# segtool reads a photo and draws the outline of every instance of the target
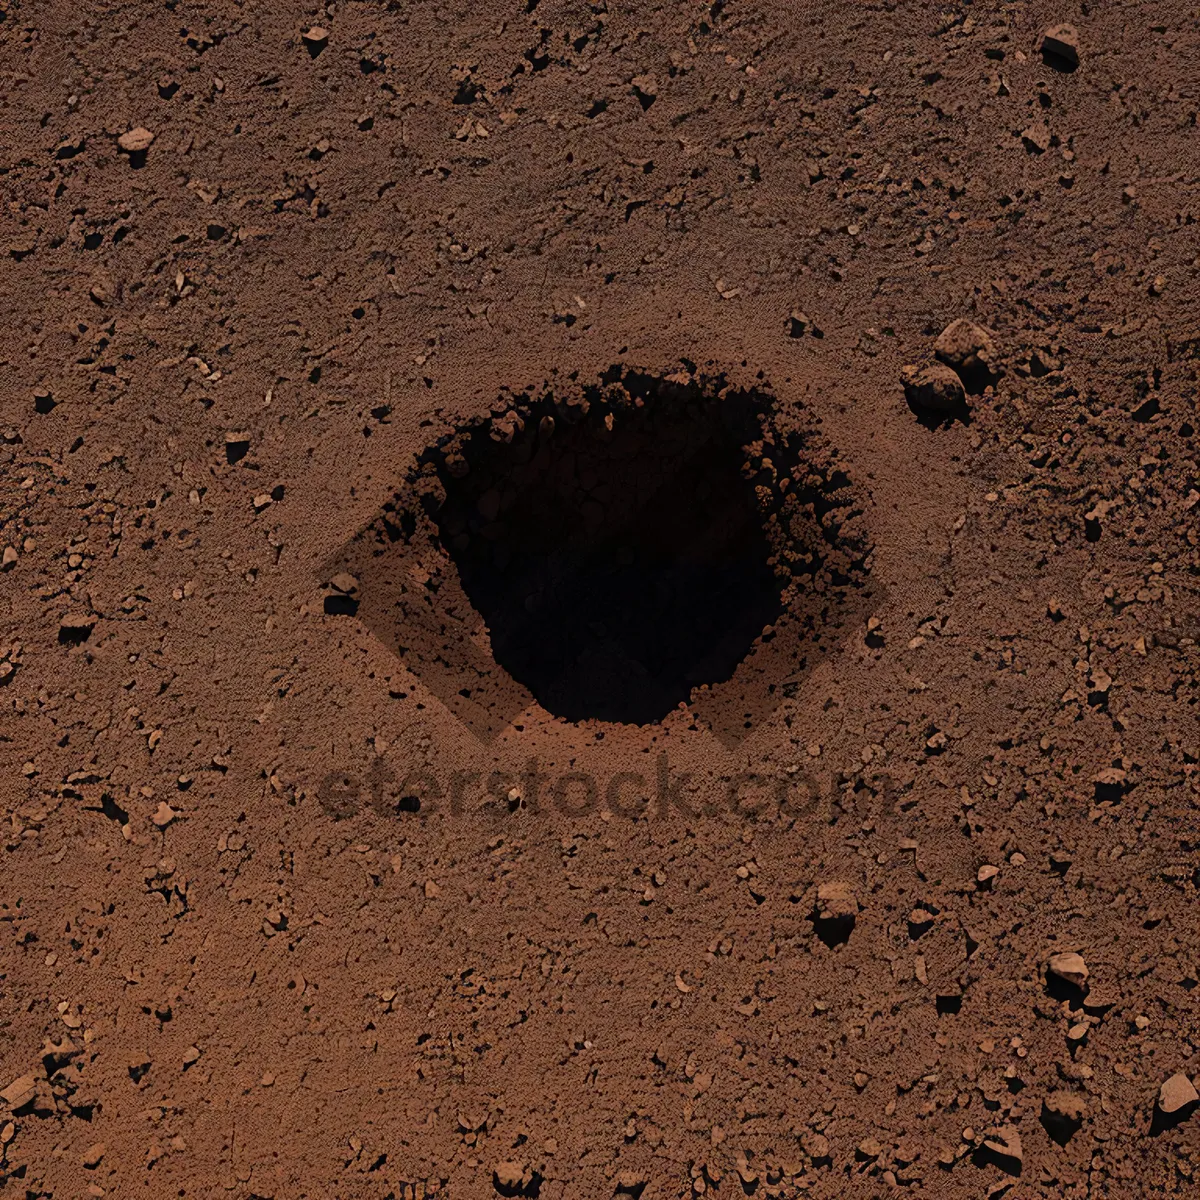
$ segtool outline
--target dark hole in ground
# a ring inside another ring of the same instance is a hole
[[[1021,1175],[1022,1169],[1022,1161],[1017,1157],[1003,1153],[983,1144],[972,1153],[972,1160],[975,1166],[981,1168],[993,1167],[1008,1175],[1016,1177]]]
[[[806,411],[781,415],[766,389],[735,389],[720,375],[702,375],[691,364],[666,378],[614,367],[590,385],[562,379],[535,393],[503,398],[491,417],[460,427],[426,450],[376,522],[352,543],[340,565],[363,581],[360,619],[389,642],[456,712],[492,710],[488,721],[509,719],[533,697],[549,712],[564,719],[650,724],[692,698],[714,729],[735,718],[738,732],[784,697],[781,689],[839,624],[848,592],[865,581],[870,553],[849,483]]]
[[[326,615],[340,615],[355,616],[359,607],[359,601],[355,598],[348,595],[332,594],[324,597],[323,604],[323,610]]]
[[[1191,1118],[1200,1106],[1197,1102],[1193,1102],[1173,1112],[1167,1113],[1156,1103],[1151,1117],[1150,1135],[1156,1136],[1175,1128]]]
[[[550,712],[570,720],[596,719],[641,724],[656,721],[689,696],[693,686],[726,680],[780,610],[781,582],[767,561],[771,557],[742,448],[751,414],[717,402],[672,405],[651,394],[642,408],[621,412],[608,429],[603,421],[542,421],[535,436],[510,445],[493,443],[468,447],[468,459],[478,460],[464,477],[450,480],[437,520],[446,550],[455,561],[465,592],[488,626],[494,658]]]
[[[1045,992],[1047,996],[1058,1002],[1067,1001],[1075,1008],[1081,1007],[1086,993],[1085,989],[1077,984],[1065,979],[1051,971],[1047,971],[1045,981]]]
[[[1047,1134],[1057,1145],[1065,1147],[1082,1125],[1082,1120],[1051,1110],[1044,1101],[1039,1120]]]
[[[540,1194],[540,1186],[544,1178],[535,1170],[528,1180],[517,1183],[512,1183],[502,1179],[498,1171],[493,1173],[493,1185],[496,1192],[502,1197],[514,1197],[537,1198]]]
[[[94,621],[83,618],[67,618],[61,624],[58,633],[58,642],[62,645],[75,646],[83,644],[90,638],[94,625]]]
[[[87,811],[99,811],[107,818],[123,825],[129,824],[129,813],[117,803],[108,792],[104,792],[102,796],[100,805],[90,807]]]
[[[1042,60],[1044,65],[1060,74],[1073,74],[1078,68],[1078,62],[1068,56],[1056,53],[1049,49],[1043,48],[1042,53]]]
[[[969,365],[963,365],[955,368],[963,385],[964,391],[968,396],[981,396],[988,387],[995,387],[1000,379],[1000,374],[982,362]]]
[[[816,911],[810,916],[816,937],[827,947],[833,949],[848,942],[856,923],[856,918],[850,914],[831,916],[823,916]]]

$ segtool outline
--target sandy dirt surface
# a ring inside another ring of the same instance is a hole
[[[1197,889],[1200,885],[1200,414],[1200,26],[1191,3],[512,0],[243,4],[228,0],[0,0],[0,1196],[314,1198],[523,1197],[1189,1197],[1200,1188]]]

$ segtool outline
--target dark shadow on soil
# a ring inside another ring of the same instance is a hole
[[[957,422],[968,426],[971,422],[971,411],[969,405],[965,403],[958,404],[949,409],[935,409],[918,403],[910,397],[905,397],[910,410],[924,428],[931,430],[939,430],[951,427]]]

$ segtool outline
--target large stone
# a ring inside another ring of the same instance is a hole
[[[6,1087],[0,1091],[0,1099],[12,1109],[19,1109],[28,1103],[34,1098],[38,1080],[36,1076],[29,1074],[16,1079]]]
[[[991,1132],[985,1136],[984,1145],[994,1153],[1012,1160],[1019,1165],[1023,1162],[1023,1149],[1021,1139],[1017,1130],[1012,1125],[1005,1125]]]
[[[961,380],[951,368],[941,363],[934,363],[923,367],[909,365],[901,369],[901,380],[910,403],[920,408],[941,412],[950,412],[965,406],[965,394]]]

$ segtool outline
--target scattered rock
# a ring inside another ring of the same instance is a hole
[[[824,337],[823,332],[804,311],[797,309],[790,313],[787,324],[788,337],[799,338],[809,335],[819,339]]]
[[[839,917],[856,915],[859,910],[859,903],[853,890],[848,883],[841,881],[833,881],[819,885],[817,895],[817,908],[823,917]]]
[[[856,895],[848,883],[841,881],[831,881],[818,886],[816,905],[810,917],[817,937],[831,949],[848,941],[853,930],[860,907]]]
[[[83,1166],[87,1169],[95,1169],[103,1159],[106,1152],[106,1145],[102,1142],[97,1142],[88,1147],[83,1154],[81,1161]]]
[[[801,1146],[805,1153],[816,1162],[827,1159],[830,1154],[830,1146],[826,1137],[822,1134],[806,1130],[801,1136]]]
[[[637,98],[643,109],[647,110],[656,100],[658,93],[658,83],[655,74],[651,72],[633,77],[631,84]]]
[[[982,1146],[993,1155],[997,1165],[1011,1174],[1020,1174],[1023,1163],[1023,1149],[1019,1132],[1011,1125],[1005,1125],[986,1134]]]
[[[236,431],[230,431],[225,434],[225,450],[227,462],[231,465],[235,464],[245,457],[250,448],[250,439],[246,434]]]
[[[917,940],[932,927],[935,920],[935,915],[924,908],[917,907],[912,910],[908,917],[908,927],[909,935],[912,940]]]
[[[329,31],[323,27],[314,25],[302,34],[302,40],[311,57],[315,58],[325,49],[329,39]]]
[[[1086,1100],[1081,1096],[1065,1090],[1057,1090],[1044,1099],[1039,1120],[1049,1137],[1059,1145],[1065,1146],[1080,1128],[1088,1110]]]
[[[935,363],[922,367],[908,365],[902,368],[901,378],[909,403],[919,409],[930,410],[940,413],[950,413],[965,407],[965,393],[961,380],[951,368],[942,363]]]
[[[1072,1119],[1080,1120],[1087,1114],[1087,1103],[1085,1098],[1070,1092],[1059,1090],[1052,1093],[1046,1100],[1046,1106],[1050,1111]]]
[[[511,1161],[501,1161],[494,1167],[494,1175],[496,1183],[501,1187],[508,1188],[520,1188],[524,1179],[525,1170],[521,1164]]]
[[[68,613],[61,619],[58,634],[58,643],[65,645],[79,645],[88,640],[95,626],[97,619],[94,614],[81,611],[73,611]]]
[[[360,599],[359,593],[360,589],[359,580],[351,574],[343,572],[335,575],[329,580],[329,592],[324,596],[323,608],[325,615],[356,615]]]
[[[161,801],[151,819],[154,825],[160,829],[164,829],[177,819],[180,814],[164,801]]]
[[[863,1161],[872,1161],[879,1158],[882,1154],[884,1149],[881,1143],[873,1138],[866,1138],[857,1145],[856,1150],[857,1157]]]
[[[1027,151],[1032,154],[1043,154],[1051,147],[1051,134],[1045,122],[1037,121],[1025,128],[1020,135],[1023,143]]]

